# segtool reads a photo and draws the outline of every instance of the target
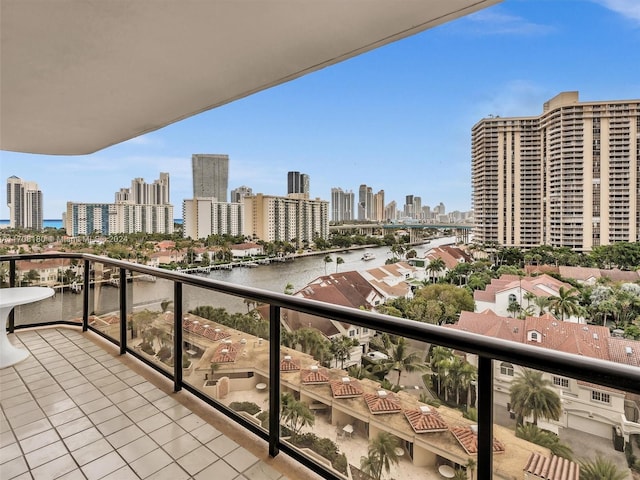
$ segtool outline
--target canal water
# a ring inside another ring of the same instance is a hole
[[[292,261],[262,265],[253,268],[237,267],[230,270],[215,270],[208,273],[198,275],[216,280],[283,293],[288,283],[292,284],[295,292],[319,276],[331,273],[349,271],[360,271],[381,266],[392,256],[389,247],[376,247],[328,254],[333,261],[325,264],[324,259],[327,254],[299,257]],[[65,292],[57,292],[54,297],[32,304],[22,306],[15,309],[15,325],[21,325],[44,321],[39,319],[69,320],[82,317],[82,295]],[[155,282],[135,281],[129,290],[128,303],[135,310],[145,309],[160,310],[160,302],[173,299],[173,283],[159,279]],[[195,287],[185,286],[183,290],[183,308],[185,312],[198,306],[207,305],[226,308],[230,312],[246,312],[248,307],[244,299],[214,292]],[[93,288],[90,296],[92,304],[91,312],[100,315],[118,311],[119,299],[118,289],[104,284],[97,293]],[[413,247],[421,258],[432,247],[455,242],[454,236],[435,240],[430,243]],[[361,258],[366,251],[376,257],[371,260],[365,261]],[[336,262],[336,257],[341,257],[344,263],[340,264]]]

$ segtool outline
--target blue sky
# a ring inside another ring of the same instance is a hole
[[[221,153],[230,155],[230,189],[246,184],[256,193],[286,195],[286,171],[295,170],[311,175],[311,196],[329,200],[332,186],[356,192],[362,182],[377,190],[385,189],[385,203],[395,199],[401,209],[406,194],[421,196],[423,205],[445,204],[448,210],[470,210],[470,128],[487,115],[524,116],[541,114],[543,103],[562,91],[578,90],[582,101],[640,99],[640,0],[506,0],[500,4],[309,75],[88,156],[53,157],[0,152],[2,183],[0,218],[8,218],[4,180],[11,175],[37,182],[44,195],[44,218],[60,218],[67,202],[113,202],[114,193],[137,176],[153,182],[162,170],[171,174],[171,201],[179,218],[183,199],[192,197],[191,160],[192,153]]]

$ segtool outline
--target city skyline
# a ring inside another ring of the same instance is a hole
[[[640,97],[640,79],[620,68],[640,64],[640,5],[632,0],[538,2],[515,0],[506,2],[290,82],[88,156],[43,156],[0,152],[4,178],[14,175],[38,183],[43,193],[44,218],[60,218],[66,202],[102,202],[110,200],[114,186],[136,177],[153,178],[159,170],[171,174],[171,204],[180,205],[183,199],[192,197],[191,156],[198,152],[229,154],[229,189],[245,185],[264,195],[286,195],[288,170],[305,172],[311,180],[310,198],[330,199],[332,187],[356,191],[361,183],[385,192],[385,203],[395,202],[401,207],[407,194],[421,196],[423,205],[446,204],[447,211],[471,209],[471,126],[487,116],[539,116],[541,103],[563,91],[579,90],[582,101],[634,99]],[[8,206],[2,201],[0,218],[8,219]]]

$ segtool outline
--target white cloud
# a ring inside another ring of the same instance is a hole
[[[640,1],[636,0],[595,0],[598,4],[627,18],[640,25]]]
[[[483,34],[505,34],[528,35],[542,35],[547,34],[553,31],[554,27],[547,25],[532,22],[522,17],[502,12],[499,8],[491,8],[474,13],[464,18],[465,30]]]

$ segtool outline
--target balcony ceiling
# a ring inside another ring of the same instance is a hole
[[[293,79],[496,3],[501,0],[119,0],[0,0],[0,149],[31,153],[70,155],[87,154],[158,129],[177,121]]]

